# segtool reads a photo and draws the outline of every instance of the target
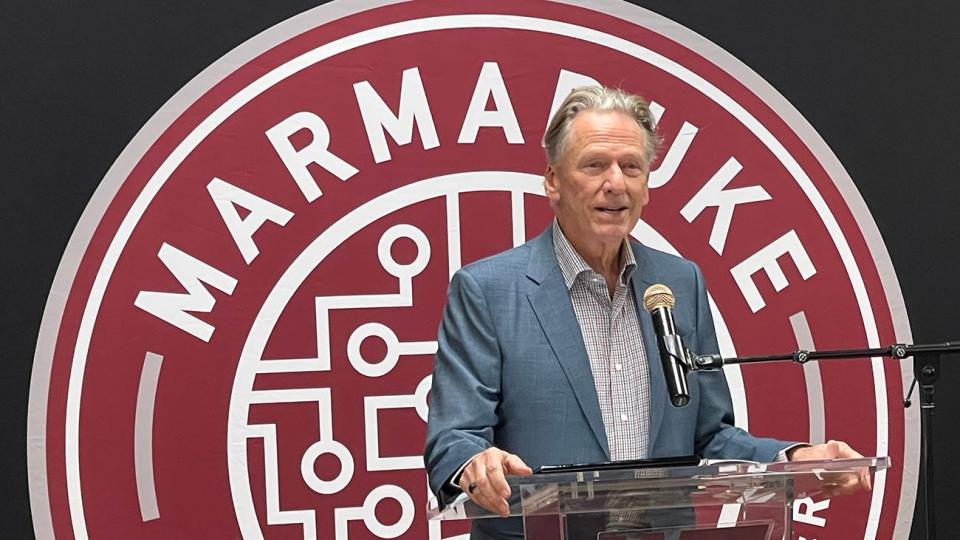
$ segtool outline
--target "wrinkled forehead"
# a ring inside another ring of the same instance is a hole
[[[570,157],[574,154],[591,150],[616,152],[626,154],[638,153],[642,156],[645,146],[645,132],[630,115],[619,111],[585,111],[578,114],[572,119],[566,142],[563,149],[564,157]]]

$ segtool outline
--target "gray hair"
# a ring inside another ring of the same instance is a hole
[[[546,152],[548,163],[554,166],[563,153],[573,119],[582,111],[612,111],[622,113],[634,119],[644,132],[644,157],[648,168],[655,157],[661,141],[656,131],[656,127],[647,101],[641,96],[628,93],[620,89],[614,89],[598,86],[583,86],[573,90],[561,104],[549,122],[543,141]]]

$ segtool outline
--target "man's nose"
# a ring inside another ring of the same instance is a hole
[[[625,192],[626,186],[625,177],[623,171],[617,163],[613,163],[606,172],[604,180],[604,191],[609,193],[618,194]]]

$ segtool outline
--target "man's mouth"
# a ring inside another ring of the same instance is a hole
[[[618,213],[624,211],[628,208],[626,207],[600,207],[596,209],[603,213],[611,213],[609,214]]]

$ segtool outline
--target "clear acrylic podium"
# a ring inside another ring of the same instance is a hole
[[[843,475],[867,469],[871,475],[890,466],[889,457],[870,457],[861,459],[789,462],[765,464],[733,461],[706,461],[694,466],[553,473],[511,478],[510,516],[523,517],[525,538],[532,540],[576,539],[621,540],[767,540],[793,537],[792,524],[794,502],[809,497],[823,499]],[[485,519],[497,517],[465,498],[443,509],[432,507],[428,509],[428,518],[435,520]]]

